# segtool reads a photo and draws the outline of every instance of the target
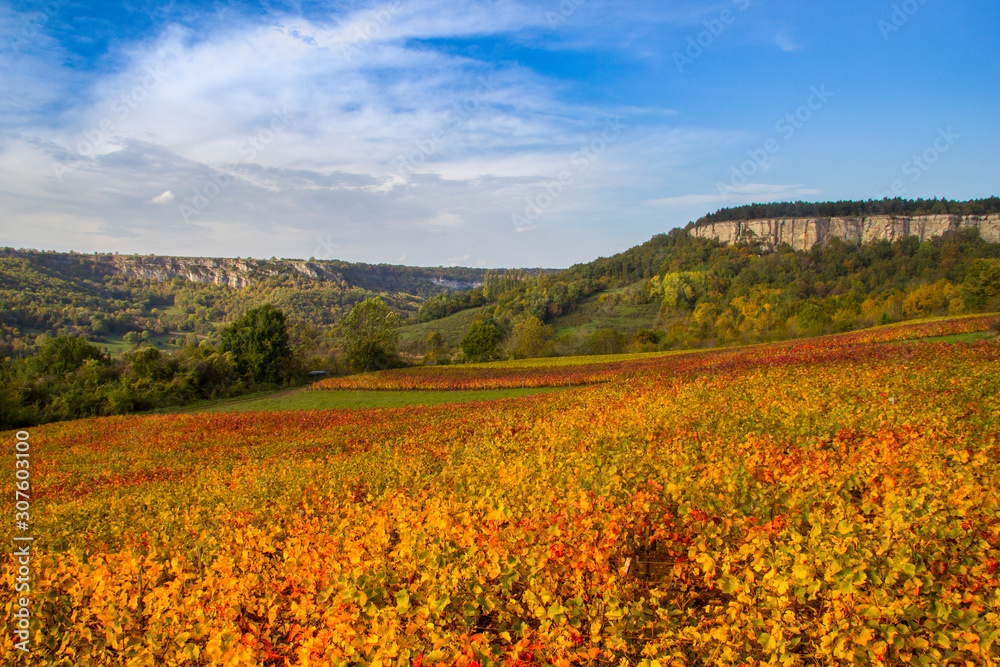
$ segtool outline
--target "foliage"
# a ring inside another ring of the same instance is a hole
[[[853,245],[835,238],[808,251],[795,251],[784,245],[773,252],[752,244],[722,245],[714,240],[694,237],[679,228],[617,255],[572,267],[561,274],[526,277],[511,282],[489,302],[483,295],[475,298],[483,317],[491,318],[507,329],[524,317],[535,317],[554,328],[560,337],[583,310],[599,321],[601,312],[638,306],[650,300],[660,304],[660,315],[655,324],[661,335],[657,344],[668,349],[779,340],[797,336],[846,331],[907,319],[982,311],[996,303],[991,267],[1000,256],[1000,244],[985,243],[974,229],[964,229],[922,242],[915,237]],[[560,353],[578,353],[582,345],[559,337]],[[454,312],[443,296],[440,312]],[[627,336],[636,331],[623,324],[617,328]],[[649,320],[635,324],[637,328],[655,323]]]
[[[623,351],[627,342],[626,336],[622,333],[616,330],[607,328],[602,328],[594,331],[590,336],[588,340],[588,347],[591,354],[600,355],[618,354]]]
[[[967,273],[962,286],[962,298],[970,308],[979,309],[984,309],[1000,300],[1000,261],[995,260],[991,261],[979,259],[972,266]]]
[[[348,316],[341,321],[338,328],[347,362],[357,370],[369,371],[390,368],[397,351],[400,324],[398,316],[392,312],[381,298],[376,297],[364,301],[356,305]]]
[[[100,349],[83,339],[66,336],[59,336],[54,339],[49,340],[41,345],[32,359],[30,364],[31,370],[36,376],[64,376],[78,369],[88,360],[107,363],[107,359]]]
[[[238,319],[222,329],[220,337],[220,352],[231,353],[238,372],[253,383],[275,383],[288,376],[287,367],[291,354],[285,315],[281,310],[272,305],[268,304],[247,311]]]
[[[1000,424],[993,406],[1000,381],[1000,346],[990,342],[954,345],[880,342],[972,325],[966,320],[872,330],[838,337],[714,352],[661,355],[660,365],[591,387],[481,405],[476,411],[454,406],[406,409],[165,416],[93,419],[32,429],[32,664],[117,665],[293,664],[548,665],[893,665],[996,664],[1000,659]],[[0,577],[0,606],[13,609],[17,571],[6,567]],[[15,634],[3,634],[0,650],[4,664],[16,661]],[[14,466],[0,469],[0,485],[13,486]],[[15,528],[9,521],[0,530],[8,544]]]
[[[528,316],[513,324],[503,342],[504,355],[509,359],[520,359],[546,356],[551,349],[552,328],[545,325],[537,317]]]
[[[85,338],[102,345],[114,345],[124,337],[151,336],[158,346],[179,349],[188,344],[185,338],[193,333],[200,340],[216,341],[219,329],[252,308],[270,303],[283,310],[291,323],[303,323],[324,333],[360,301],[379,295],[400,313],[415,313],[425,299],[451,291],[440,282],[462,286],[482,282],[483,269],[402,267],[321,261],[184,258],[42,252],[0,247],[0,357],[30,355],[34,338],[41,332]]]
[[[494,323],[477,319],[473,321],[465,337],[461,340],[460,345],[466,359],[475,362],[479,362],[491,359],[494,355],[502,337]]]
[[[739,358],[744,363],[769,365],[776,354],[795,353],[806,350],[835,357],[857,344],[886,343],[986,331],[994,320],[994,316],[957,317],[894,325],[801,342],[790,342],[754,349],[724,349],[570,357],[555,359],[528,359],[448,367],[418,367],[322,380],[312,385],[310,390],[478,390],[529,387],[553,387],[595,384],[648,375],[663,376],[668,373],[697,375],[729,358]]]
[[[79,339],[59,337],[41,345],[42,355],[22,359],[5,358],[0,365],[0,428],[24,427],[47,422],[91,416],[119,414],[241,393],[247,389],[238,375],[232,357],[207,344],[187,348],[171,356],[149,346],[141,346],[115,359],[92,352],[97,348]]]

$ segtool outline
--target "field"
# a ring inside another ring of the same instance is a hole
[[[433,390],[416,392],[412,391],[386,391],[364,390],[330,391],[322,392],[299,390],[273,392],[269,394],[218,400],[179,408],[172,408],[162,411],[174,413],[217,412],[241,412],[381,408],[471,403],[527,396],[559,390],[555,388],[536,388],[532,389],[508,389],[472,391],[451,391]]]
[[[553,364],[502,364],[393,371],[362,382],[389,390],[566,385],[562,391],[471,404],[371,409],[164,415],[83,420],[30,429],[32,656],[19,657],[10,629],[0,641],[4,664],[53,665],[643,665],[1000,665],[1000,344],[995,340],[949,343],[912,340],[985,332],[990,318],[967,318],[746,348]],[[17,607],[15,557],[8,555],[0,598],[9,620]],[[13,457],[0,473],[3,488],[15,487]],[[4,433],[9,452],[26,434]],[[13,516],[2,525],[8,545],[14,535]]]
[[[609,382],[652,372],[689,373],[726,363],[726,359],[769,358],[802,348],[802,343],[794,342],[709,350],[661,352],[519,360],[443,367],[416,367],[322,380],[312,385],[312,390],[476,390],[571,386]],[[818,350],[832,350],[870,342],[895,342],[954,337],[971,339],[980,335],[993,336],[989,329],[996,315],[931,320],[877,328],[836,336],[822,337],[809,343],[810,348]]]

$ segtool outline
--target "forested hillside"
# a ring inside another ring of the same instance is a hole
[[[923,241],[914,236],[855,245],[835,238],[806,252],[754,241],[726,244],[676,229],[616,255],[562,270],[429,269],[295,260],[247,260],[120,257],[13,251],[0,252],[0,423],[19,425],[98,414],[118,414],[298,383],[308,370],[346,371],[343,341],[334,337],[335,325],[356,304],[378,295],[401,319],[405,344],[390,355],[394,364],[438,364],[558,355],[605,354],[732,345],[834,333],[923,317],[1000,311],[1000,244],[983,241],[977,228],[963,228]],[[282,356],[272,360],[268,374],[255,373],[233,340],[231,327],[266,305],[280,322]]]
[[[276,260],[241,260],[90,255],[7,250],[0,251],[0,356],[27,354],[39,334],[82,336],[95,343],[115,349],[126,337],[153,340],[166,349],[201,340],[214,339],[220,326],[255,306],[270,303],[282,309],[293,324],[322,331],[334,323],[356,303],[377,295],[401,313],[413,313],[428,297],[481,283],[484,271],[478,269],[409,267],[357,264],[336,261],[310,262]]]
[[[842,331],[918,317],[983,311],[1000,307],[1000,244],[985,243],[974,229],[962,230],[923,242],[912,236],[892,242],[879,240],[859,246],[836,240],[803,253],[782,245],[774,252],[752,243],[724,245],[715,240],[694,237],[678,228],[615,256],[572,267],[559,275],[521,278],[490,299],[481,287],[453,298],[450,303],[434,304],[440,313],[454,312],[453,306],[471,303],[480,309],[479,319],[507,338],[517,337],[524,328],[533,328],[543,340],[530,346],[534,354],[683,348],[769,340]],[[592,302],[599,293],[603,308],[655,304],[659,313],[654,322],[638,323],[629,330],[594,332],[601,340],[570,340],[559,336],[562,317]],[[517,350],[499,345],[492,352],[493,356],[522,356]],[[429,315],[426,305],[420,315]]]

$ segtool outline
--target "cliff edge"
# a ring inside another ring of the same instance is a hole
[[[692,228],[689,233],[700,238],[715,238],[724,243],[744,242],[755,239],[773,249],[781,243],[786,243],[796,250],[808,250],[817,244],[824,244],[834,238],[860,245],[878,239],[890,241],[916,235],[922,242],[950,231],[968,228],[977,228],[982,238],[987,242],[1000,243],[1000,215],[974,216],[948,215],[841,217],[819,218],[784,218],[706,223]]]

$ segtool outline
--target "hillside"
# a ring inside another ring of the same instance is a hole
[[[414,313],[429,297],[480,286],[485,270],[460,268],[422,268],[341,262],[239,258],[197,258],[43,252],[0,248],[0,354],[21,354],[31,346],[38,335],[82,335],[115,351],[129,332],[143,334],[163,348],[180,347],[186,341],[213,337],[219,326],[258,304],[272,303],[283,309],[290,319],[312,329],[331,326],[356,303],[372,296],[381,296],[399,312]]]
[[[509,337],[533,319],[547,326],[548,344],[532,345],[528,356],[696,347],[756,342],[843,331],[919,317],[980,312],[1000,304],[1000,213],[992,199],[978,202],[930,202],[893,200],[875,203],[856,202],[767,204],[722,210],[615,255],[574,266],[560,274],[520,280],[501,293],[488,295],[479,287],[438,306],[440,313],[471,313]],[[441,321],[441,337],[448,343],[456,338],[455,317]],[[816,217],[825,214],[846,214],[886,208],[890,213],[857,217]],[[421,325],[424,339],[438,329],[434,321]],[[501,356],[512,353],[508,347],[495,352]],[[751,218],[767,214],[792,217]],[[475,305],[475,311],[462,310],[464,304]]]
[[[319,260],[187,257],[144,255],[92,254],[46,252],[1,248],[0,258],[22,258],[37,266],[68,276],[117,276],[127,279],[166,282],[179,278],[196,283],[219,285],[239,289],[280,277],[293,277],[315,283],[343,283],[375,291],[391,291],[422,295],[436,294],[445,289],[470,289],[481,284],[486,270],[455,267],[424,268],[388,265],[372,265],[334,260]]]

